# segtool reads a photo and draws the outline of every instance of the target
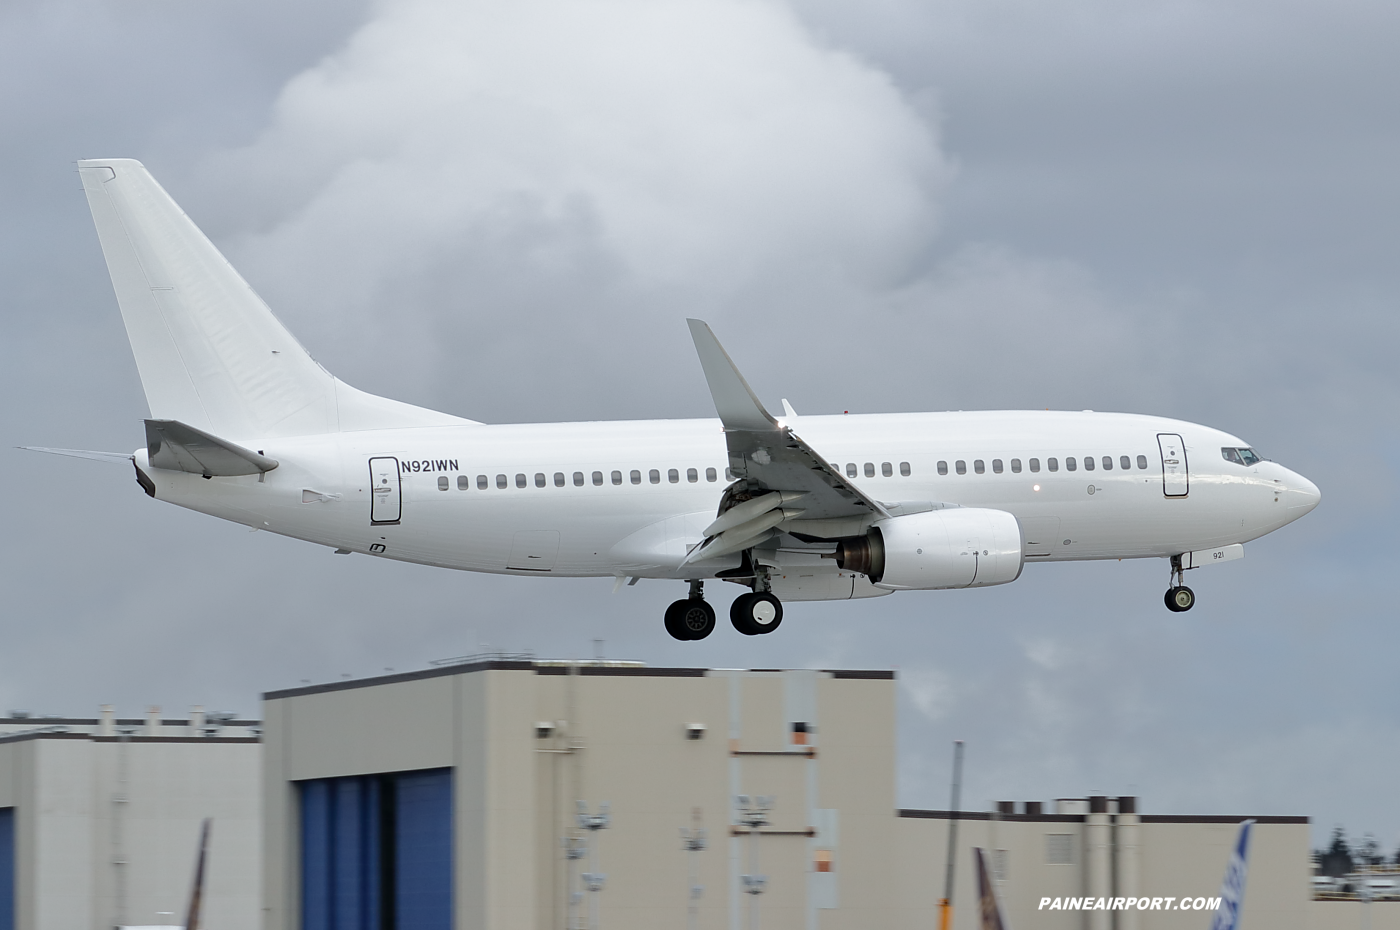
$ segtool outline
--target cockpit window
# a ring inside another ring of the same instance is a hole
[[[1245,466],[1251,466],[1264,460],[1252,448],[1244,447],[1221,447],[1222,457],[1228,461]]]

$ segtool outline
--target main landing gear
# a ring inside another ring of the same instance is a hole
[[[664,621],[666,630],[675,639],[684,641],[704,639],[712,633],[716,625],[715,609],[703,597],[703,580],[691,580],[689,597],[674,602],[665,610]],[[783,619],[783,606],[777,597],[766,589],[740,595],[731,605],[730,614],[731,623],[738,632],[750,636],[767,634],[778,628]]]
[[[1194,606],[1196,599],[1192,589],[1184,585],[1184,571],[1181,567],[1180,556],[1173,556],[1171,560],[1173,584],[1169,587],[1164,596],[1164,602],[1167,609],[1173,612],[1183,612],[1188,611]]]

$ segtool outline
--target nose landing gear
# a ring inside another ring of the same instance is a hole
[[[1195,604],[1195,595],[1191,588],[1184,585],[1184,571],[1181,566],[1180,555],[1171,558],[1173,584],[1169,587],[1164,596],[1164,602],[1167,609],[1173,612],[1182,612],[1189,611]]]

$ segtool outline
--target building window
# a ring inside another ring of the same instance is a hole
[[[448,930],[452,927],[453,880],[452,769],[431,770],[298,781],[300,799],[300,844],[301,926],[307,930],[338,930],[342,928],[382,928]]]
[[[965,460],[956,460],[955,465],[956,474],[965,475],[967,471],[967,468]]]
[[[615,486],[619,486],[623,484],[623,476],[621,471],[617,470],[613,470],[611,473],[611,483]]]
[[[910,476],[911,472],[910,463],[906,461],[899,464],[900,475],[906,477]]]
[[[649,472],[649,480],[651,484],[659,484],[661,480],[659,469],[651,469]]]
[[[1073,834],[1045,834],[1045,860],[1047,864],[1072,864],[1074,860],[1073,855]]]
[[[948,466],[946,460],[939,460],[936,465],[937,473],[942,476],[946,476],[948,473]]]
[[[893,474],[893,469],[890,462],[883,462],[881,465],[881,473],[883,477],[891,477]]]
[[[717,481],[717,470],[713,467],[708,467],[706,470],[706,482],[713,482]]]
[[[437,482],[438,489],[441,491],[448,491],[450,485],[448,477],[444,475],[438,477]]]
[[[577,471],[572,474],[572,482],[575,487],[580,487],[584,486],[585,480],[584,472]]]
[[[542,488],[546,487],[546,475],[543,473],[536,473],[534,476],[534,483],[537,488]]]
[[[553,476],[553,482],[556,487],[564,487],[566,483],[566,478],[564,473],[560,472],[556,472]]]
[[[460,490],[468,490],[470,485],[469,478],[465,475],[457,475],[457,488]]]
[[[517,488],[525,488],[527,485],[527,476],[523,473],[517,473],[515,477],[515,483]]]
[[[633,485],[640,485],[642,481],[641,471],[636,469],[630,471],[630,480]]]
[[[686,476],[689,483],[698,483],[699,477],[697,469],[692,467],[687,469]]]
[[[974,460],[974,472],[979,475],[985,473],[985,464],[983,460],[977,459],[979,460]]]
[[[1138,455],[1136,458],[1136,462],[1138,469],[1144,470],[1148,467],[1147,462],[1147,457],[1144,455]]]

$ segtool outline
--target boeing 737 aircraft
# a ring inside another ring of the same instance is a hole
[[[706,580],[723,579],[749,589],[733,602],[730,621],[744,635],[766,634],[779,627],[785,601],[862,598],[902,591],[988,586],[1015,581],[1027,562],[1154,557],[1171,560],[1167,608],[1189,611],[1195,599],[1183,572],[1243,556],[1243,544],[1294,521],[1318,505],[1319,491],[1308,479],[1260,456],[1241,439],[1215,429],[1172,419],[1115,413],[1014,411],[800,417],[785,400],[782,418],[764,408],[706,323],[688,322],[719,419],[489,425],[367,394],[332,377],[300,344],[137,160],[97,158],[77,163],[150,409],[145,446],[131,455],[138,483],[149,496],[241,524],[353,553],[464,570],[538,576],[672,579],[689,583],[689,594],[666,610],[665,627],[677,640],[702,639],[714,630],[715,612],[702,595]]]

